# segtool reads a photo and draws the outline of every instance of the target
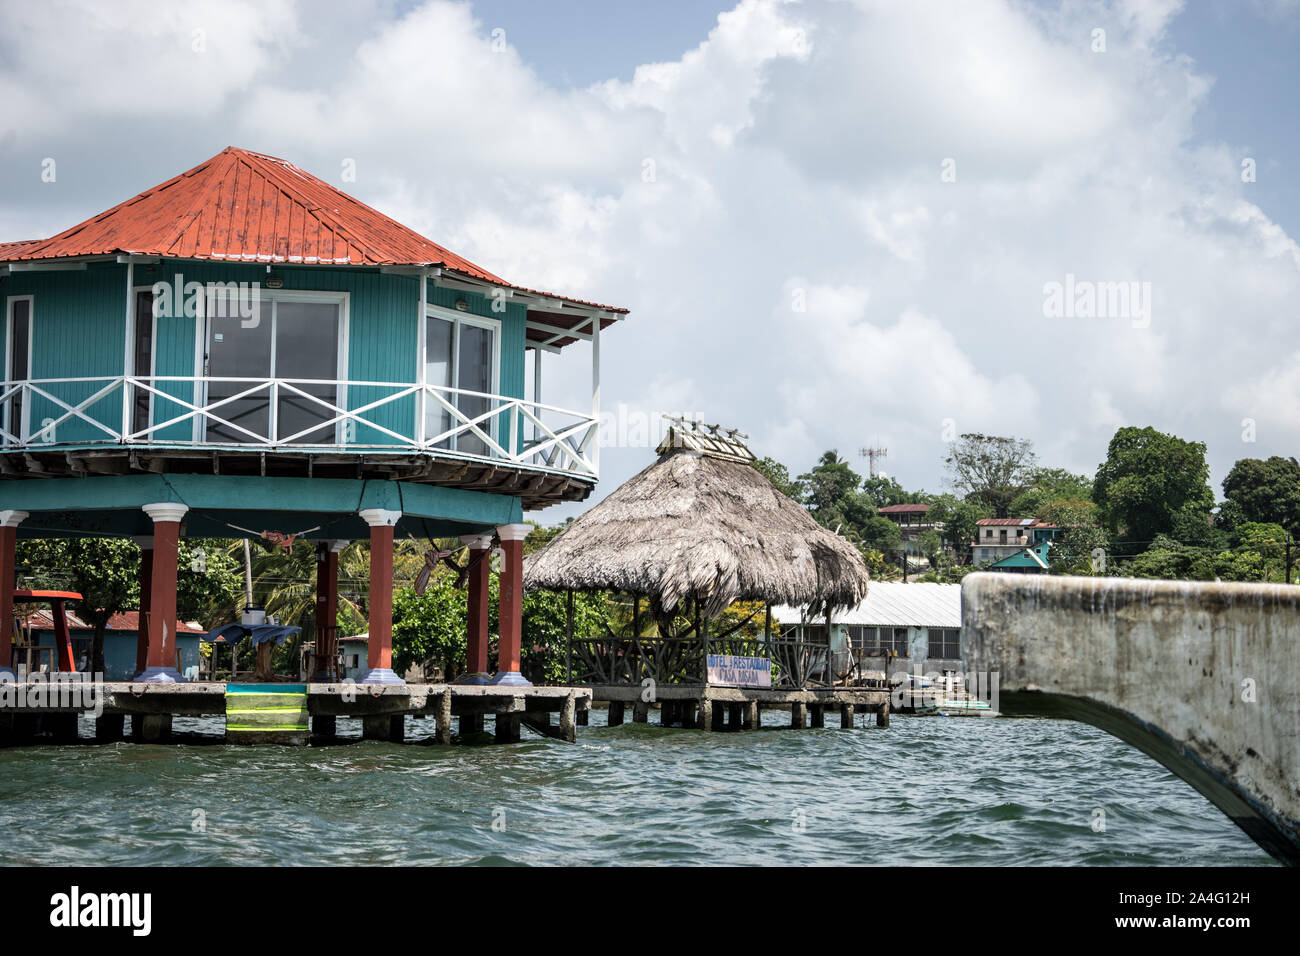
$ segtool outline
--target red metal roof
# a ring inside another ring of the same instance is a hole
[[[982,526],[1008,526],[1031,527],[1038,525],[1038,519],[1034,518],[987,518],[977,520],[977,525]]]
[[[881,514],[923,513],[929,511],[930,505],[922,503],[904,503],[881,507],[877,510]]]
[[[138,633],[139,625],[139,611],[127,611],[112,615],[107,624],[107,631],[129,631]],[[38,629],[51,629],[53,625],[52,612],[47,609],[40,609],[28,615],[27,624]],[[208,633],[195,622],[186,622],[177,620],[177,634],[203,634]],[[93,626],[79,618],[74,612],[70,610],[66,612],[70,630],[93,630]]]
[[[438,266],[462,275],[509,288],[623,313],[627,310],[515,286],[406,227],[378,211],[282,159],[229,146],[209,160],[49,239],[0,243],[0,261],[26,261],[123,254],[237,262],[365,266]]]

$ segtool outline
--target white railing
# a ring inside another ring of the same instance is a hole
[[[413,451],[539,468],[592,478],[597,475],[594,453],[599,420],[591,415],[518,398],[455,388],[407,383],[313,379],[260,379],[170,376],[120,376],[7,381],[0,383],[0,450],[115,444],[126,446],[178,446],[236,450]]]

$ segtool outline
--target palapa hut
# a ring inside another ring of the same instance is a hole
[[[781,639],[771,633],[770,613],[761,632],[752,625],[744,638],[741,625],[710,635],[709,623],[738,600],[820,608],[855,607],[866,595],[870,577],[856,546],[815,522],[806,510],[776,488],[753,464],[755,458],[735,431],[674,419],[653,463],[576,520],[542,550],[525,559],[524,589],[625,592],[633,596],[634,609],[631,632],[583,642],[570,639],[570,679],[607,683],[642,680],[707,680],[706,659],[710,653],[764,658],[776,665],[775,683],[801,686],[810,668],[805,646],[783,648]],[[656,625],[647,637],[642,607]]]

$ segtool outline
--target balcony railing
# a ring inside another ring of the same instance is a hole
[[[312,379],[252,379],[181,376],[119,376],[6,381],[0,384],[0,441],[4,448],[36,451],[70,446],[189,447],[260,451],[419,452],[551,470],[593,479],[597,477],[595,450],[599,420],[591,415],[518,398],[448,387],[406,383]]]

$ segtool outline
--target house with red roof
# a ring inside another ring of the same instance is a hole
[[[323,567],[319,660],[333,659],[331,606],[340,542],[367,538],[371,545],[371,622],[365,681],[401,682],[391,669],[391,578],[393,537],[460,537],[472,551],[503,548],[500,683],[520,683],[518,581],[525,511],[588,497],[598,477],[599,368],[602,334],[628,314],[626,309],[511,283],[283,159],[234,147],[50,237],[0,242],[0,302],[5,312],[0,395],[0,622],[12,616],[14,538],[69,535],[133,536],[146,548],[140,571],[149,650],[140,679],[175,681],[175,567],[178,537],[261,534],[313,540]],[[578,346],[591,353],[591,404],[574,410],[546,403],[542,390],[545,357]],[[470,625],[471,673],[488,671],[486,613]],[[10,665],[12,635],[0,628],[0,669]],[[470,604],[477,608],[486,582],[472,575]]]
[[[49,672],[53,670],[56,653],[54,616],[50,608],[37,608],[19,616],[14,656],[19,661],[19,673]],[[136,671],[140,612],[132,610],[112,615],[106,625],[104,639],[105,679],[111,681],[130,681]],[[207,631],[195,622],[178,621],[175,636],[175,667],[183,676],[198,677],[200,640]],[[94,627],[71,610],[66,610],[66,617],[75,660],[79,669],[88,669]]]

